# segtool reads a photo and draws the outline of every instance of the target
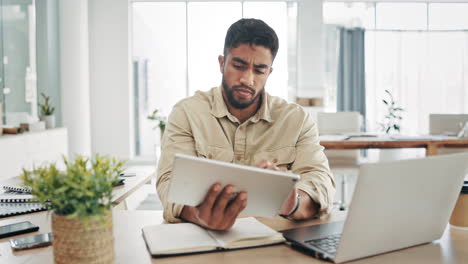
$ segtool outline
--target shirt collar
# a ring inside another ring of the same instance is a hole
[[[222,93],[222,85],[213,89],[213,99],[211,112],[214,117],[221,118],[227,116],[231,121],[235,122],[236,118],[230,113],[223,98]],[[271,117],[269,101],[269,95],[264,91],[263,93],[261,106],[257,113],[249,119],[251,122],[256,123],[260,120],[264,120],[270,123],[274,121]]]

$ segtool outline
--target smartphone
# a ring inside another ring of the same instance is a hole
[[[15,250],[29,249],[32,248],[43,247],[51,245],[53,240],[53,236],[52,233],[48,233],[44,234],[41,234],[24,237],[11,239],[10,240],[11,247]]]
[[[23,222],[12,224],[1,226],[0,227],[0,238],[3,238],[16,235],[21,234],[38,231],[40,227],[33,224],[29,221],[24,221],[26,222]]]

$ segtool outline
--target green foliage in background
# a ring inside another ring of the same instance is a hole
[[[54,114],[55,108],[51,106],[50,101],[50,96],[48,96],[43,93],[41,93],[42,98],[44,99],[44,103],[42,104],[39,103],[39,108],[40,106],[42,116],[46,116]]]
[[[155,109],[152,113],[151,115],[147,116],[147,119],[152,120],[157,122],[156,126],[153,129],[159,126],[161,132],[165,132],[164,131],[166,127],[166,117],[162,115],[159,113],[159,109]]]
[[[389,98],[387,99],[383,99],[382,101],[385,105],[387,108],[387,112],[385,116],[384,117],[384,121],[380,123],[381,128],[386,134],[390,134],[393,130],[397,132],[400,132],[401,126],[400,128],[400,123],[402,119],[401,112],[405,110],[404,109],[400,107],[396,106],[396,102],[394,100],[393,96],[389,90],[385,90]]]
[[[69,161],[64,155],[63,159],[66,167],[65,171],[59,171],[55,164],[35,168],[30,171],[23,169],[21,176],[26,187],[29,187],[36,200],[57,214],[67,216],[73,218],[79,218],[86,221],[90,217],[102,218],[110,209],[112,205],[112,186],[118,182],[120,173],[123,172],[123,162],[107,156],[102,156],[96,155],[91,159],[79,156],[73,161]]]

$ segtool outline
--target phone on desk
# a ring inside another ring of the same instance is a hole
[[[44,234],[41,234],[24,237],[11,239],[10,240],[11,247],[15,250],[29,249],[32,248],[43,247],[51,245],[53,240],[53,236],[52,233],[48,233]]]
[[[39,227],[33,224],[29,221],[25,221],[25,222],[16,223],[2,226],[0,226],[0,238],[4,238],[6,237],[13,236],[26,233],[34,232],[39,230]]]

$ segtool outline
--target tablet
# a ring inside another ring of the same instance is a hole
[[[168,201],[172,203],[181,204],[191,206],[196,206],[202,203],[208,191],[212,185],[218,182],[224,187],[228,184],[234,185],[236,191],[246,191],[248,194],[247,207],[240,213],[244,215],[267,217],[273,217],[277,215],[282,205],[294,187],[295,182],[299,180],[299,176],[294,174],[229,163],[201,158],[176,153],[173,164],[172,178],[169,186]]]

